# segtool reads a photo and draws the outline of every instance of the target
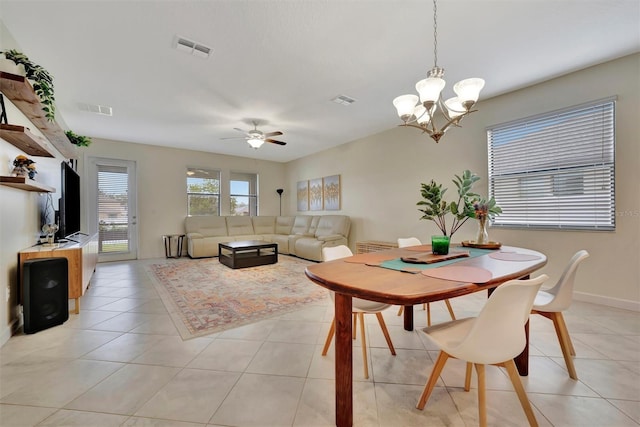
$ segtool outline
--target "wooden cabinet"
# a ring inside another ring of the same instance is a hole
[[[88,286],[97,264],[98,256],[98,233],[92,236],[80,235],[74,235],[72,238],[77,242],[72,241],[62,244],[55,244],[53,247],[44,245],[33,246],[19,252],[20,278],[23,278],[23,263],[28,260],[41,258],[62,257],[67,258],[68,262],[68,279],[69,299],[75,299],[74,313],[79,313],[80,305],[79,298],[83,296]]]

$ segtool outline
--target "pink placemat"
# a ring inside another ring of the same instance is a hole
[[[397,258],[397,255],[393,255],[378,253],[372,252],[374,253],[370,253],[358,254],[344,259],[344,261],[348,263],[369,264],[378,264],[384,261],[391,260]]]
[[[541,257],[536,255],[513,252],[499,251],[501,252],[496,252],[489,254],[489,257],[500,260],[509,261],[530,261],[540,259]]]
[[[485,283],[492,279],[492,273],[485,269],[477,267],[451,265],[453,266],[447,266],[431,269],[423,270],[422,274],[426,276],[447,280],[472,283]]]

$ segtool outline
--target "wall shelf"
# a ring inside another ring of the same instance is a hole
[[[0,71],[0,91],[42,132],[51,143],[65,158],[74,159],[78,157],[77,147],[70,142],[65,133],[56,122],[51,122],[46,119],[43,107],[39,99],[31,85],[25,77]]]
[[[56,192],[55,188],[50,187],[25,177],[20,177],[0,176],[0,185],[2,185],[20,189],[26,191],[47,193]]]
[[[0,124],[0,137],[13,145],[28,155],[44,157],[55,157],[47,146],[50,145],[44,139],[34,134],[27,128],[23,126],[7,124]]]

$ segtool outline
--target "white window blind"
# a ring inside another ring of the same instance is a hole
[[[605,230],[613,230],[615,226],[615,98],[610,98],[487,128],[489,160],[489,192],[504,211],[493,220],[493,226]]]
[[[99,253],[129,252],[129,231],[128,172],[126,167],[105,165],[98,165],[98,208],[99,230]]]

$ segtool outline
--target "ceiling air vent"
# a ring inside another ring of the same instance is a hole
[[[350,105],[355,102],[355,99],[349,97],[344,95],[339,95],[332,99],[332,101],[338,104],[347,106]]]
[[[80,110],[97,114],[109,116],[113,116],[112,107],[94,104],[80,103],[78,105]]]
[[[208,58],[212,52],[212,48],[199,43],[181,36],[174,36],[173,47],[178,50],[188,53],[201,58]]]

